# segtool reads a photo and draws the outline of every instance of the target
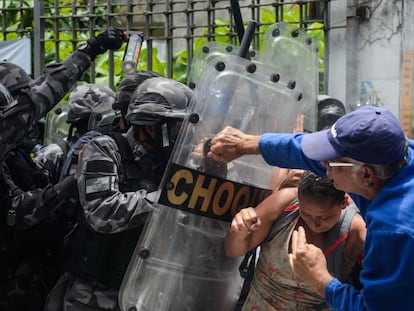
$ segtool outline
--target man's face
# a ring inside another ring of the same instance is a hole
[[[134,135],[135,139],[148,151],[150,151],[154,149],[155,130],[155,126],[147,126],[133,125]]]
[[[137,141],[149,152],[155,152],[166,147],[173,147],[181,128],[182,123],[181,119],[173,119],[166,122],[162,122],[156,125],[133,125],[134,129],[134,136]]]
[[[181,128],[182,122],[182,120],[174,120],[173,122],[169,122],[168,126],[169,128],[169,138],[171,143],[174,144],[179,134]]]
[[[333,180],[336,188],[345,192],[350,192],[357,193],[356,188],[357,190],[358,182],[357,175],[354,171],[355,166],[351,159],[347,158],[339,158],[334,160],[324,161],[321,162],[323,166],[327,169],[327,176]]]

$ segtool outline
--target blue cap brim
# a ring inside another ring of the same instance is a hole
[[[328,138],[329,133],[330,129],[322,130],[317,132],[306,134],[303,137],[301,145],[303,153],[309,158],[316,161],[329,160],[336,159],[344,156],[334,149]]]

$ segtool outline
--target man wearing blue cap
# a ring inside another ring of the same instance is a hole
[[[414,266],[411,261],[414,256],[414,160],[413,152],[414,141],[406,138],[398,119],[388,110],[371,106],[365,106],[343,116],[329,129],[309,134],[277,134],[249,135],[231,127],[227,127],[212,139],[209,156],[215,160],[229,162],[245,154],[261,154],[269,164],[281,167],[310,170],[322,176],[326,175],[334,180],[335,187],[349,193],[359,208],[367,226],[367,233],[360,277],[363,289],[359,291],[350,285],[341,283],[330,275],[326,267],[326,260],[321,250],[313,245],[307,243],[303,228],[299,227],[292,237],[290,260],[291,267],[295,274],[311,285],[322,296],[333,310],[409,310],[414,304]]]

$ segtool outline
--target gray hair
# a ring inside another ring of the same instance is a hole
[[[356,174],[357,171],[364,165],[366,165],[372,167],[376,173],[379,178],[384,179],[389,179],[396,175],[407,163],[408,161],[408,140],[406,139],[404,150],[405,155],[402,160],[396,162],[384,164],[379,164],[365,163],[353,160],[354,161],[351,162],[355,164],[352,170],[352,174]]]

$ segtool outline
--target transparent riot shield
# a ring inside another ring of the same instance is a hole
[[[157,211],[153,213],[135,250],[124,278],[119,294],[119,300],[122,310],[168,310],[227,311],[233,309],[240,293],[242,282],[238,269],[242,258],[228,258],[224,251],[224,237],[234,214],[241,208],[258,205],[271,191],[270,183],[273,170],[258,156],[244,157],[227,165],[206,159],[209,139],[226,126],[230,125],[252,134],[260,134],[264,132],[290,132],[302,107],[303,97],[301,87],[279,73],[272,65],[248,60],[232,55],[220,55],[205,63],[203,74],[199,76],[192,102],[164,176],[156,201]]]
[[[217,42],[211,41],[204,44],[194,56],[191,65],[191,69],[188,77],[189,85],[192,86],[196,85],[203,74],[205,68],[208,63],[215,60],[228,55],[239,55],[239,47],[234,45],[228,44],[221,42]],[[253,61],[254,61],[258,54],[255,50],[251,49],[250,48],[248,58]]]
[[[44,143],[45,145],[57,142],[67,137],[69,129],[69,124],[66,122],[67,118],[67,110],[66,101],[59,103],[54,109],[48,112],[45,119],[45,126]]]
[[[270,26],[265,32],[264,37],[264,47],[263,51],[260,55],[260,61],[264,63],[276,64],[281,74],[285,76],[289,76],[292,80],[301,85],[303,92],[303,107],[301,112],[304,116],[304,126],[307,131],[316,131],[317,109],[317,99],[319,84],[318,47],[316,41],[309,37],[304,29],[295,28],[290,24],[284,22],[280,22]]]

